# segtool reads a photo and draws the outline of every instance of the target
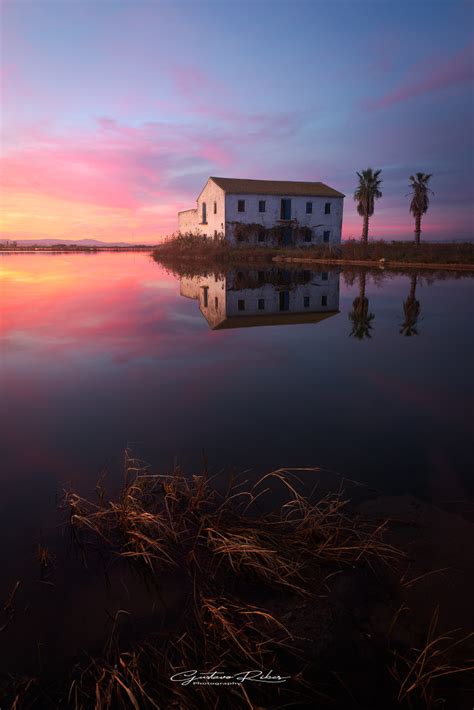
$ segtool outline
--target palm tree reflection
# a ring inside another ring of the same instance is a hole
[[[399,333],[409,337],[414,335],[418,335],[417,327],[421,309],[419,301],[416,298],[417,275],[416,273],[411,276],[410,290],[408,297],[403,303],[404,320],[402,324]]]
[[[352,324],[352,329],[350,335],[360,340],[371,337],[372,323],[375,317],[373,313],[369,313],[369,302],[365,295],[366,281],[366,271],[359,271],[359,294],[354,300],[352,310],[349,314],[349,318]]]

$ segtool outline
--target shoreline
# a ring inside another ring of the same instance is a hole
[[[4,249],[0,248],[0,254],[4,254],[39,253],[85,253],[108,252],[152,252],[156,248],[153,246],[141,247],[80,247],[59,249],[52,247],[30,247],[11,249]]]
[[[376,267],[385,270],[405,268],[410,269],[450,270],[457,271],[470,271],[474,272],[474,264],[458,263],[427,263],[409,262],[385,260],[384,262],[371,260],[357,260],[318,258],[275,256],[271,260],[276,263],[284,263],[325,264],[341,266],[355,266]]]
[[[223,240],[213,240],[200,236],[186,234],[176,236],[156,247],[151,254],[156,261],[165,265],[175,266],[179,264],[222,268],[237,265],[261,263],[315,265],[326,265],[338,267],[363,267],[371,269],[394,270],[439,270],[465,272],[474,272],[474,243],[433,243],[427,242],[417,247],[414,243],[374,241],[367,244],[355,240],[347,241],[338,246],[326,247],[322,245],[309,247],[261,246],[250,244],[239,246],[229,244]]]
[[[153,256],[156,261],[166,267],[171,268],[180,264],[190,266],[210,268],[230,268],[240,266],[246,266],[250,267],[265,263],[270,264],[321,265],[327,265],[333,267],[353,267],[384,271],[418,270],[474,273],[474,264],[468,263],[407,262],[386,260],[382,262],[378,260],[337,259],[326,258],[299,257],[257,254],[243,254],[229,255],[224,258],[213,258],[206,255],[160,255],[154,252]]]

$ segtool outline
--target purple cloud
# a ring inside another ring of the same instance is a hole
[[[389,93],[378,99],[366,101],[366,106],[372,110],[383,109],[412,98],[443,89],[466,84],[474,79],[474,46],[472,43],[446,61],[432,61],[428,66],[424,63],[412,68],[408,81]]]

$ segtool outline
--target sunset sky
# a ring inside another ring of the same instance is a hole
[[[154,242],[177,228],[176,211],[191,207],[208,175],[278,179],[321,180],[346,193],[343,237],[360,236],[360,222],[352,198],[356,172],[370,165],[383,170],[383,196],[377,205],[370,234],[386,238],[412,238],[414,225],[408,211],[408,175],[417,171],[434,173],[432,206],[424,222],[424,239],[473,238],[474,130],[474,2],[470,0],[348,1],[257,1],[63,0],[5,0],[1,2],[2,194],[2,238],[92,238],[109,241]]]

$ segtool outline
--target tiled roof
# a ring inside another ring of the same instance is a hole
[[[317,323],[339,313],[339,311],[334,311],[302,313],[284,313],[261,315],[233,316],[228,317],[212,327],[213,330],[217,330],[233,328],[296,324],[313,323]]]
[[[274,180],[261,180],[215,177],[209,178],[227,193],[240,194],[276,195],[287,196],[310,196],[333,197],[344,197],[344,194],[321,182],[278,181]]]

